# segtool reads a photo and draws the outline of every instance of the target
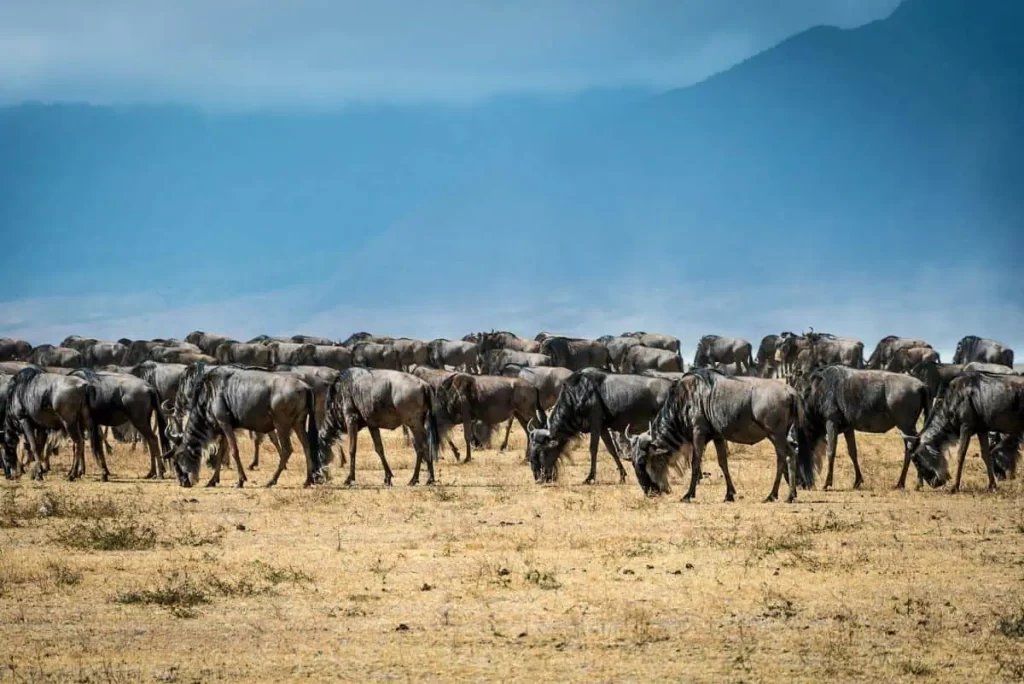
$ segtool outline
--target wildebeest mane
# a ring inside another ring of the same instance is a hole
[[[973,353],[981,338],[974,335],[969,335],[964,337],[958,342],[953,359],[953,363],[964,363],[968,357],[973,357]]]

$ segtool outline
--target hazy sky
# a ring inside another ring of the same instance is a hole
[[[822,23],[850,28],[890,14],[899,0],[373,0],[31,0],[0,3],[0,98],[8,102],[25,100],[107,102],[167,101],[218,106],[326,106],[352,100],[463,100],[510,92],[559,92],[628,84],[661,89],[689,84],[725,68],[801,30]]]

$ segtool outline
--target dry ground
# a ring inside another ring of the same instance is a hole
[[[838,492],[802,491],[799,504],[764,504],[774,463],[767,446],[732,447],[731,465],[741,499],[724,505],[724,484],[712,457],[695,504],[679,503],[680,491],[657,500],[644,499],[634,481],[617,486],[608,454],[599,455],[600,485],[581,486],[588,459],[578,450],[558,486],[535,486],[521,461],[522,435],[513,454],[481,451],[469,465],[440,462],[441,486],[407,488],[413,455],[394,434],[385,438],[398,485],[387,491],[368,438],[362,438],[358,487],[302,490],[298,458],[276,489],[181,489],[172,481],[153,483],[135,479],[147,469],[142,455],[119,445],[111,461],[115,482],[99,483],[91,458],[86,482],[62,482],[66,456],[43,485],[24,480],[0,486],[0,637],[5,645],[0,680],[163,681],[342,679],[360,680],[459,679],[640,681],[659,675],[670,680],[861,680],[1024,681],[1024,489],[1019,481],[1004,483],[996,494],[982,493],[983,469],[973,447],[963,493],[891,491],[899,471],[898,436],[859,436],[867,489],[851,492],[852,471],[842,447],[837,465]],[[272,449],[252,484],[265,479],[277,458]]]

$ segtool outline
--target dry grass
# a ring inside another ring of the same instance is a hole
[[[981,461],[971,454],[963,493],[891,491],[900,466],[897,436],[859,436],[867,489],[852,493],[849,462],[841,448],[835,492],[802,492],[797,505],[762,504],[774,466],[767,447],[733,447],[730,463],[741,500],[723,505],[724,484],[712,457],[695,504],[679,504],[680,491],[658,500],[644,499],[633,481],[619,487],[609,457],[600,453],[598,486],[580,486],[589,458],[577,451],[557,487],[532,485],[518,434],[511,454],[481,451],[468,466],[442,461],[439,487],[406,488],[413,456],[396,434],[385,438],[398,487],[382,490],[380,465],[367,438],[360,440],[358,487],[301,490],[301,458],[297,458],[277,489],[191,489],[134,479],[148,468],[143,455],[118,446],[109,463],[120,477],[105,485],[89,475],[84,482],[6,483],[0,489],[0,634],[7,649],[0,680],[165,681],[336,679],[677,680],[862,680],[1021,681],[1024,666],[1024,486],[1005,482],[996,494],[984,494]],[[277,457],[272,450],[253,483],[268,477]]]

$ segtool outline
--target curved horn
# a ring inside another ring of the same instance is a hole
[[[630,431],[631,427],[632,426],[628,425],[627,426],[624,432],[624,436],[628,439],[626,440],[631,440],[632,438]]]
[[[648,433],[652,435],[653,433],[653,420],[652,420],[650,421],[649,422],[649,426]]]
[[[533,427],[535,420],[531,418],[527,425],[527,432],[529,433],[533,432],[535,428]]]

